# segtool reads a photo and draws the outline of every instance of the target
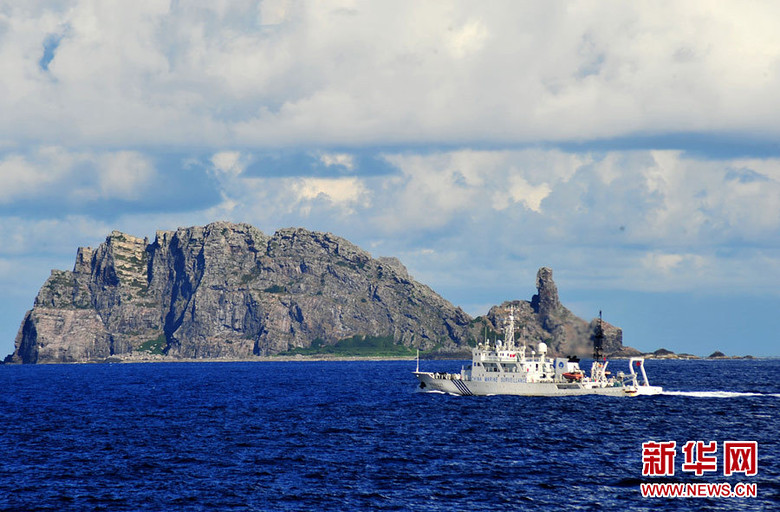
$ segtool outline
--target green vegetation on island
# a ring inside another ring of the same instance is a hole
[[[163,354],[167,344],[166,338],[164,333],[161,333],[157,338],[143,342],[138,348],[138,352],[146,352],[152,354],[161,355]]]

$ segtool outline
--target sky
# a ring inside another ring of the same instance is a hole
[[[223,220],[251,223],[268,234],[290,225],[338,234],[378,256],[397,256],[414,276],[475,317],[502,301],[532,298],[538,267],[551,266],[563,304],[587,320],[598,315],[623,328],[624,343],[647,352],[662,348],[705,356],[718,349],[729,355],[780,356],[780,75],[780,5],[770,1],[559,1],[225,1],[0,0],[0,355],[11,353],[19,324],[51,269],[72,269],[77,246],[97,246],[114,229],[153,239],[155,232]]]

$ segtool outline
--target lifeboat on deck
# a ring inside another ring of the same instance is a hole
[[[571,372],[563,373],[562,375],[563,377],[571,382],[575,381],[579,381],[581,380],[583,376],[583,372],[581,371],[574,371],[576,372]]]

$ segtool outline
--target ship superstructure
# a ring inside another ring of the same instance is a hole
[[[537,396],[559,396],[592,394],[622,396],[648,395],[661,393],[662,388],[650,385],[645,371],[643,358],[630,358],[629,363],[629,373],[619,372],[613,377],[607,369],[609,363],[603,357],[594,357],[589,376],[582,370],[576,357],[547,357],[548,349],[546,342],[539,342],[535,350],[528,348],[524,338],[519,347],[515,340],[515,326],[514,309],[511,308],[504,326],[504,340],[486,340],[472,349],[472,364],[462,369],[460,373],[419,372],[419,357],[415,374],[419,381],[419,390],[424,391],[438,391],[460,395],[494,395],[503,394]],[[602,339],[601,316],[595,338],[601,333]],[[594,346],[599,342],[594,339]]]

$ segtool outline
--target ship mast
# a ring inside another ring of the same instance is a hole
[[[603,345],[605,337],[602,322],[602,312],[600,309],[599,314],[599,321],[596,328],[595,332],[593,336],[593,357],[594,361],[599,361],[602,357]]]
[[[514,305],[510,306],[510,310],[508,319],[505,323],[505,343],[508,350],[515,350],[515,342],[514,319]]]

